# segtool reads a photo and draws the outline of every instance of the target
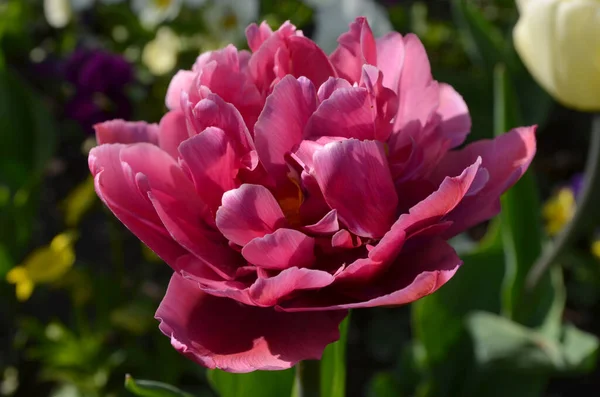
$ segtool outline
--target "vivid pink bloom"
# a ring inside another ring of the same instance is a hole
[[[285,369],[301,360],[319,358],[325,346],[338,338],[338,326],[350,308],[403,305],[434,292],[453,276],[462,262],[446,240],[500,212],[499,196],[522,176],[535,153],[534,127],[518,128],[494,140],[480,141],[452,151],[463,143],[471,125],[466,104],[451,86],[432,80],[427,54],[417,36],[392,33],[375,40],[365,19],[359,17],[339,39],[340,47],[329,56],[288,22],[274,32],[264,23],[247,27],[250,52],[230,47],[201,55],[190,71],[180,71],[171,82],[166,101],[169,110],[158,125],[116,120],[95,126],[100,146],[90,151],[89,162],[100,198],[131,231],[176,270],[156,315],[175,348],[204,366],[234,372]]]

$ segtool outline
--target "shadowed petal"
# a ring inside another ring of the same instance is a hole
[[[186,280],[178,275],[173,275],[165,297],[156,313],[156,318],[161,321],[160,330],[171,339],[171,344],[179,351],[191,359],[209,368],[218,368],[231,372],[248,372],[256,370],[275,370],[289,368],[301,360],[310,359],[320,359],[325,346],[339,338],[338,326],[346,315],[346,311],[294,314],[277,312],[272,308],[261,308],[244,305],[230,299],[216,297],[203,293],[194,281]]]
[[[319,235],[325,235],[337,232],[339,229],[339,224],[337,214],[337,210],[334,209],[329,212],[315,224],[309,225],[303,228],[305,231]]]
[[[388,166],[384,150],[383,143],[375,141],[360,141],[351,139],[347,140],[329,143],[314,154],[314,173],[327,204],[333,209],[337,210],[339,219],[347,226],[348,230],[359,236],[377,238],[381,237],[388,231],[394,220],[398,201]]]
[[[283,302],[278,308],[288,312],[296,312],[332,310],[384,306],[397,306],[413,302],[436,291],[454,275],[462,263],[454,250],[447,242],[439,238],[434,238],[414,246],[409,250],[403,250],[391,266],[374,282],[367,287],[362,287],[351,291],[346,288],[344,295],[337,294],[329,289],[325,292],[301,297],[294,301]],[[355,296],[350,299],[349,294]]]
[[[282,301],[296,291],[305,290],[313,290],[325,287],[333,283],[335,279],[330,273],[324,271],[302,268],[292,267],[283,271],[276,276],[268,278],[260,278],[250,287],[250,295],[255,304],[259,306],[273,306]]]
[[[90,170],[95,180],[96,193],[122,223],[133,233],[174,269],[177,270],[176,261],[182,255],[187,254],[186,250],[173,240],[165,228],[148,198],[142,195],[136,185],[131,174],[125,172],[120,157],[121,151],[128,146],[120,144],[106,144],[93,148],[90,152],[88,161]]]

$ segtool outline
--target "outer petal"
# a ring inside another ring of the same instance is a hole
[[[234,243],[243,246],[255,238],[264,236],[274,231],[285,224],[285,217],[278,203],[268,189],[261,185],[244,184],[238,188],[227,192],[222,197],[222,205],[217,212],[216,217],[217,226],[224,236]]]
[[[209,368],[218,368],[231,372],[248,372],[256,370],[275,370],[289,368],[301,360],[310,359],[319,359],[325,346],[339,338],[338,326],[347,313],[346,311],[294,314],[277,312],[271,308],[260,308],[243,305],[230,299],[213,297],[202,292],[195,283],[174,274],[171,280],[167,293],[156,313],[156,318],[161,321],[160,328],[163,333],[171,338],[171,344],[179,351],[193,360]]]
[[[179,146],[182,165],[192,177],[198,196],[202,197],[211,209],[216,212],[221,203],[222,195],[227,191],[236,188],[238,184],[236,180],[237,173],[240,166],[229,139],[222,130],[216,127],[209,127],[200,134],[188,139]]]
[[[383,144],[376,141],[360,141],[352,139],[330,143],[314,154],[314,174],[323,193],[324,198],[330,207],[337,210],[339,219],[344,223],[351,232],[364,237],[380,238],[388,231],[394,220],[398,201],[386,159]]]
[[[264,20],[259,26],[253,23],[248,26],[245,31],[249,47],[252,52],[256,52],[260,47],[266,39],[267,40],[273,33],[273,32],[267,23]]]
[[[281,270],[293,267],[309,267],[315,261],[314,248],[315,243],[314,239],[297,230],[284,228],[280,228],[274,232],[263,237],[256,238],[246,244],[242,250],[242,254],[248,262],[262,268],[268,269]]]
[[[457,147],[463,143],[471,128],[471,120],[467,106],[461,95],[456,92],[449,84],[440,84],[439,87],[440,100],[437,112],[441,117],[439,128],[441,129],[441,135],[445,138],[450,140],[450,148]]]
[[[332,310],[384,306],[395,306],[410,303],[434,292],[444,284],[456,273],[462,262],[452,247],[442,239],[434,238],[403,251],[385,273],[367,288],[360,288],[354,291],[344,290],[346,294],[340,295],[330,290],[321,294],[316,293],[312,296],[301,297],[296,300],[284,303],[279,308],[288,312]],[[343,296],[349,293],[356,295],[354,299]]]
[[[383,85],[397,93],[399,88],[400,78],[405,58],[404,41],[402,35],[396,32],[391,32],[386,35],[376,39],[377,59],[377,68],[383,72]]]
[[[130,144],[140,142],[146,142],[154,144],[158,144],[158,126],[155,124],[149,124],[145,122],[131,122],[120,120],[112,120],[97,124],[94,127],[98,144],[113,143],[117,143]]]
[[[305,78],[296,79],[292,76],[285,76],[275,87],[267,99],[265,106],[255,126],[255,138],[256,148],[260,159],[268,172],[278,181],[286,180],[289,169],[284,157],[288,153],[301,142],[305,125],[307,121],[316,108],[316,95],[314,87],[310,81]]]
[[[514,184],[523,174],[527,169],[532,160],[536,150],[535,134],[536,126],[517,128],[493,140],[484,140],[476,142],[461,150],[449,152],[442,160],[432,176],[432,180],[438,180],[449,173],[453,173],[479,156],[483,159],[482,165],[488,172],[486,185],[478,189],[478,192],[465,198],[445,219],[454,222],[453,226],[444,234],[444,238],[449,238],[468,228],[493,217],[500,211],[500,195]]]
[[[176,261],[182,255],[187,254],[186,250],[174,241],[163,225],[147,197],[142,196],[136,186],[134,181],[129,173],[125,173],[120,157],[120,152],[128,146],[120,144],[109,144],[96,147],[91,150],[89,156],[89,168],[95,179],[96,193],[122,223],[172,267],[177,270]]]
[[[166,99],[166,105],[168,109],[173,110],[180,108],[180,99],[182,91],[188,91],[192,85],[194,81],[195,77],[197,73],[193,71],[183,70],[179,70],[173,77],[171,81],[167,90]]]
[[[398,91],[399,102],[398,114],[395,122],[394,129],[396,131],[409,128],[405,133],[413,134],[425,125],[437,108],[439,104],[439,89],[437,84],[432,78],[430,66],[426,51],[419,39],[414,34],[409,34],[404,37],[404,46],[405,56],[400,81],[400,85]]]
[[[179,110],[173,110],[164,115],[160,122],[158,134],[158,143],[160,147],[174,158],[178,158],[178,147],[183,141],[189,138],[185,117],[183,112]]]
[[[351,23],[349,31],[341,35],[338,40],[339,44],[338,48],[331,54],[331,61],[341,77],[351,82],[359,82],[363,64],[377,65],[377,50],[374,37],[366,18],[362,17],[358,17],[355,21]]]

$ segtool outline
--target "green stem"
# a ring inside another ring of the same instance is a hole
[[[295,384],[296,390],[295,397],[320,397],[320,387],[321,389],[320,380],[321,370],[320,361],[316,360],[306,360],[298,363],[296,367],[296,379]]]
[[[600,205],[598,204],[600,200],[600,114],[593,115],[591,137],[586,166],[583,187],[580,200],[578,200],[577,207],[574,216],[557,237],[551,248],[544,252],[532,268],[527,277],[526,285],[526,289],[530,291],[534,290],[539,281],[551,265],[557,261],[574,242],[585,234],[593,232],[594,228],[597,227],[597,221],[600,215]]]

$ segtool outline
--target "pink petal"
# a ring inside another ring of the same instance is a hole
[[[437,112],[441,117],[441,122],[439,127],[443,136],[450,140],[450,148],[456,147],[463,143],[471,128],[471,119],[469,113],[468,108],[461,95],[456,92],[449,84],[439,84],[440,101]]]
[[[310,118],[306,127],[305,137],[310,137],[333,136],[362,139],[374,139],[375,135],[375,119],[376,115],[373,111],[374,104],[367,90],[361,87],[350,87],[336,90],[330,97],[322,102],[316,111]]]
[[[193,71],[183,70],[179,70],[173,77],[171,81],[167,90],[166,99],[166,104],[167,108],[171,110],[175,110],[180,108],[180,104],[181,92],[189,90],[193,83],[197,73]]]
[[[253,127],[263,106],[263,98],[248,74],[241,70],[240,59],[240,53],[232,44],[223,49],[211,52],[211,56],[200,70],[196,83],[199,87],[204,86],[209,88],[211,92],[217,95],[225,101],[232,104],[240,113],[249,128]]]
[[[360,141],[353,139],[329,143],[322,149],[316,152],[313,159],[315,176],[327,203],[331,208],[337,210],[339,219],[345,224],[350,231],[359,236],[377,238],[381,237],[388,231],[394,220],[398,201],[386,159],[384,148],[384,144],[376,141]]]
[[[338,275],[336,282],[362,282],[369,281],[374,277],[379,275],[388,268],[400,253],[407,239],[429,229],[437,227],[442,218],[459,205],[474,184],[480,169],[481,160],[477,159],[475,163],[466,168],[459,176],[445,178],[437,190],[409,210],[408,214],[403,214],[370,252],[367,258],[361,258],[352,263]],[[450,225],[443,223],[440,229],[435,229],[438,236],[444,233]]]
[[[331,77],[319,87],[317,96],[318,94],[319,103],[329,98],[336,90],[346,88],[351,88],[352,86],[347,80],[340,78]]]
[[[254,143],[250,134],[238,110],[232,105],[226,102],[218,96],[214,94],[208,94],[206,98],[199,101],[193,109],[191,122],[194,127],[197,134],[202,132],[208,127],[217,127],[224,131],[230,140],[236,154],[242,161],[246,161],[245,166],[249,169],[254,169],[258,163],[256,156],[252,154],[255,150]]]
[[[314,239],[299,231],[292,229],[280,228],[272,233],[252,240],[243,247],[242,254],[247,261],[256,266],[267,269],[281,270],[293,267],[308,267],[312,265],[315,259],[314,252]]]
[[[261,185],[244,184],[238,188],[228,191],[223,195],[222,205],[218,210],[216,216],[216,225],[226,238],[242,247],[255,238],[264,236],[274,231],[285,224],[285,217],[278,203],[268,189]]]
[[[245,31],[249,47],[252,52],[256,52],[260,47],[266,39],[267,39],[271,36],[273,32],[267,23],[264,20],[258,27],[254,22],[248,26]]]
[[[500,195],[514,184],[522,176],[529,166],[536,151],[535,131],[536,126],[517,128],[492,140],[482,140],[469,145],[462,150],[449,152],[442,160],[432,176],[433,182],[454,171],[479,156],[483,159],[482,166],[488,171],[487,182],[478,192],[465,198],[458,207],[445,218],[454,222],[451,228],[445,233],[444,237],[449,238],[468,228],[493,217],[500,211]]]
[[[351,23],[349,31],[341,35],[338,40],[339,46],[330,56],[331,61],[340,76],[351,82],[358,82],[360,79],[361,71],[363,64],[377,65],[377,51],[375,39],[368,23],[365,17],[358,17],[355,21]]]
[[[311,40],[302,36],[290,36],[287,40],[287,49],[289,52],[289,61],[290,69],[288,73],[298,78],[304,76],[310,80],[315,86],[319,86],[325,82],[330,77],[338,77],[326,54]]]
[[[371,113],[373,114],[375,134],[375,139],[385,142],[387,141],[392,131],[393,126],[391,122],[397,113],[398,105],[398,99],[395,93],[390,89],[383,86],[383,75],[381,71],[375,67],[370,65],[364,65],[362,71],[360,85],[366,87],[371,98]]]
[[[183,112],[179,110],[172,110],[164,115],[160,122],[158,136],[158,143],[160,147],[174,158],[178,158],[178,147],[183,141],[189,138],[185,117]]]
[[[215,213],[221,202],[222,195],[227,191],[236,188],[238,184],[236,178],[240,165],[229,139],[221,129],[216,127],[209,127],[201,133],[183,142],[179,147],[182,166],[191,176],[198,194]]]
[[[434,238],[403,251],[385,273],[367,288],[360,288],[350,291],[347,287],[343,287],[346,294],[357,295],[354,299],[330,291],[327,295],[316,296],[311,297],[307,295],[296,300],[283,303],[278,308],[288,312],[296,312],[332,310],[384,306],[397,306],[413,302],[436,291],[454,275],[462,263],[453,248],[441,238]]]
[[[166,230],[147,197],[141,195],[130,173],[125,173],[120,157],[121,151],[128,146],[120,144],[105,144],[92,149],[89,154],[89,168],[95,180],[95,186],[97,194],[118,219],[160,257],[177,271],[176,262],[179,257],[187,253],[185,249],[175,242]]]
[[[339,224],[337,214],[337,210],[334,209],[330,211],[322,218],[316,223],[311,225],[306,226],[305,225],[303,229],[308,232],[319,235],[326,235],[337,232],[339,229]]]
[[[424,127],[431,116],[437,108],[439,103],[439,89],[437,83],[432,79],[430,66],[426,51],[418,37],[412,34],[409,34],[404,37],[404,62],[399,85],[398,96],[400,101],[397,116],[394,127],[395,132],[404,128],[410,125],[412,133],[420,128]]]
[[[314,290],[322,288],[332,284],[335,279],[332,275],[325,271],[293,267],[285,270],[274,277],[266,278],[260,278],[250,287],[250,296],[256,305],[266,307],[275,305],[286,299],[292,294],[298,291]]]
[[[240,304],[230,299],[213,297],[202,292],[193,281],[185,280],[181,276],[173,275],[166,294],[156,314],[162,332],[171,339],[173,347],[191,359],[209,368],[218,368],[231,372],[248,372],[256,370],[278,370],[293,367],[299,360],[312,359],[320,359],[325,346],[339,338],[338,326],[346,315],[346,311],[294,314],[277,312],[271,308],[258,308]]]
[[[149,124],[145,122],[131,122],[120,120],[112,120],[97,124],[94,127],[98,144],[113,143],[117,143],[130,144],[140,142],[146,142],[154,144],[157,144],[158,138],[158,128],[156,124]]]
[[[301,142],[304,128],[309,117],[316,110],[316,96],[314,87],[310,81],[305,78],[296,79],[292,76],[287,76],[277,84],[267,99],[265,106],[255,126],[255,144],[261,162],[276,181],[286,180],[289,169],[284,157],[288,153]]]
[[[401,74],[403,67],[405,54],[404,47],[404,41],[402,35],[396,32],[391,32],[386,35],[376,39],[377,57],[377,67],[383,72],[383,85],[388,88],[392,89],[394,92],[398,92]]]
[[[356,248],[360,243],[359,241],[357,245],[352,235],[346,229],[341,229],[332,236],[331,241],[331,246],[334,248],[342,248],[347,249]]]

